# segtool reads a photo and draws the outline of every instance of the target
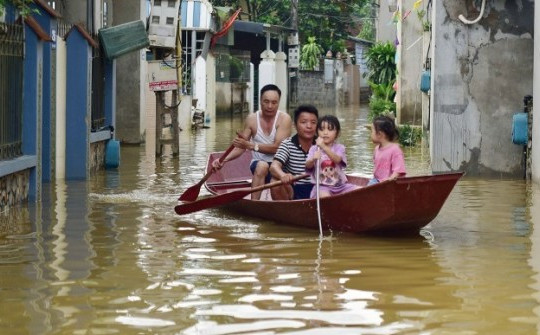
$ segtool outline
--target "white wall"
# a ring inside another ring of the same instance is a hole
[[[65,179],[65,162],[66,140],[66,68],[67,64],[66,51],[66,41],[62,38],[57,38],[56,41],[56,89],[55,87],[56,95],[55,102],[56,100],[56,123],[55,130],[56,128],[55,169],[55,179]]]

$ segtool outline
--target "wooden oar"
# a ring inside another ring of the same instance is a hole
[[[210,169],[203,177],[198,183],[190,187],[182,194],[181,195],[178,200],[185,201],[192,201],[196,200],[199,194],[201,186],[205,183],[208,178],[213,174],[214,170],[215,169]],[[221,156],[219,159],[220,164],[221,162],[222,164],[224,160],[228,155],[234,148],[234,145],[231,145]]]
[[[239,200],[251,193],[282,185],[283,181],[278,181],[251,188],[243,188],[226,193],[213,196],[192,202],[188,202],[175,206],[175,212],[180,215],[191,213],[205,209],[219,206]],[[293,177],[293,182],[309,176],[307,173]]]

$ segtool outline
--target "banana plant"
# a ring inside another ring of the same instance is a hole
[[[319,65],[319,61],[323,52],[322,48],[316,41],[315,37],[308,37],[308,42],[302,47],[301,51],[300,64],[302,69],[312,71]]]

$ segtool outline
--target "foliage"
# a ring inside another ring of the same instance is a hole
[[[390,83],[384,84],[378,84],[368,81],[372,92],[370,99],[369,106],[370,108],[368,116],[369,120],[371,120],[379,115],[387,114],[391,114],[395,116],[396,105],[393,101],[395,94],[393,87],[394,80]]]
[[[421,142],[422,135],[422,131],[420,127],[413,127],[407,124],[403,124],[405,125],[399,125],[398,128],[400,136],[399,137],[399,141],[401,145],[406,146],[414,146]]]
[[[330,50],[335,54],[339,51],[343,52],[344,44],[350,34],[364,24],[364,15],[371,15],[371,10],[362,10],[367,7],[371,9],[373,5],[372,1],[364,0],[312,0],[308,1],[298,0],[298,6],[297,10],[299,35],[301,44],[307,42],[307,37],[315,37],[324,50]],[[226,6],[237,8],[243,5],[243,11],[249,13],[249,20],[254,21],[289,27],[293,26],[291,11],[293,1],[275,0],[211,0],[213,6]]]
[[[431,22],[426,18],[425,17],[427,13],[425,9],[418,9],[416,12],[417,15],[422,25],[423,32],[424,31],[430,31],[431,29]]]
[[[358,38],[366,40],[371,41],[375,39],[375,30],[374,25],[372,21],[366,21],[363,25],[361,30],[357,36]]]
[[[3,14],[7,5],[10,4],[14,5],[15,7],[20,13],[24,17],[29,15],[35,11],[30,8],[30,6],[33,2],[33,0],[0,0],[0,15],[4,15]]]
[[[396,75],[397,71],[395,63],[395,55],[396,49],[394,45],[389,42],[378,42],[368,50],[366,54],[366,65],[369,71],[367,74],[368,80],[376,84],[386,84],[392,82],[396,79]]]
[[[372,96],[370,97],[368,119],[373,120],[376,116],[383,115],[395,115],[396,105],[393,101],[391,101],[381,98]]]
[[[244,63],[240,58],[229,55],[228,56],[229,60],[230,72],[230,78],[233,79],[242,81],[246,76],[246,75],[249,76],[249,74],[244,73],[245,68],[245,64]]]
[[[359,10],[360,16],[363,19],[360,31],[357,36],[358,38],[370,41],[374,41],[376,37],[375,34],[375,19],[376,15],[374,6],[364,6]]]
[[[394,81],[387,83],[377,84],[373,82],[369,81],[367,82],[370,86],[373,95],[379,98],[382,98],[386,100],[392,100],[395,95],[395,92],[393,88]]]
[[[301,51],[300,64],[302,69],[311,71],[316,69],[318,67],[320,58],[323,53],[323,49],[316,41],[315,37],[308,37],[308,43],[304,44]]]

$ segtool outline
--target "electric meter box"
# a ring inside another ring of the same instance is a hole
[[[175,48],[176,35],[177,31],[178,23],[180,0],[152,0],[149,22],[148,35],[151,47]]]
[[[178,88],[176,61],[174,60],[156,60],[152,61],[148,61],[148,77],[149,87],[150,91],[163,91],[174,90]]]
[[[288,49],[288,67],[291,68],[298,68],[300,64],[300,49],[297,45],[296,47],[292,47]]]

